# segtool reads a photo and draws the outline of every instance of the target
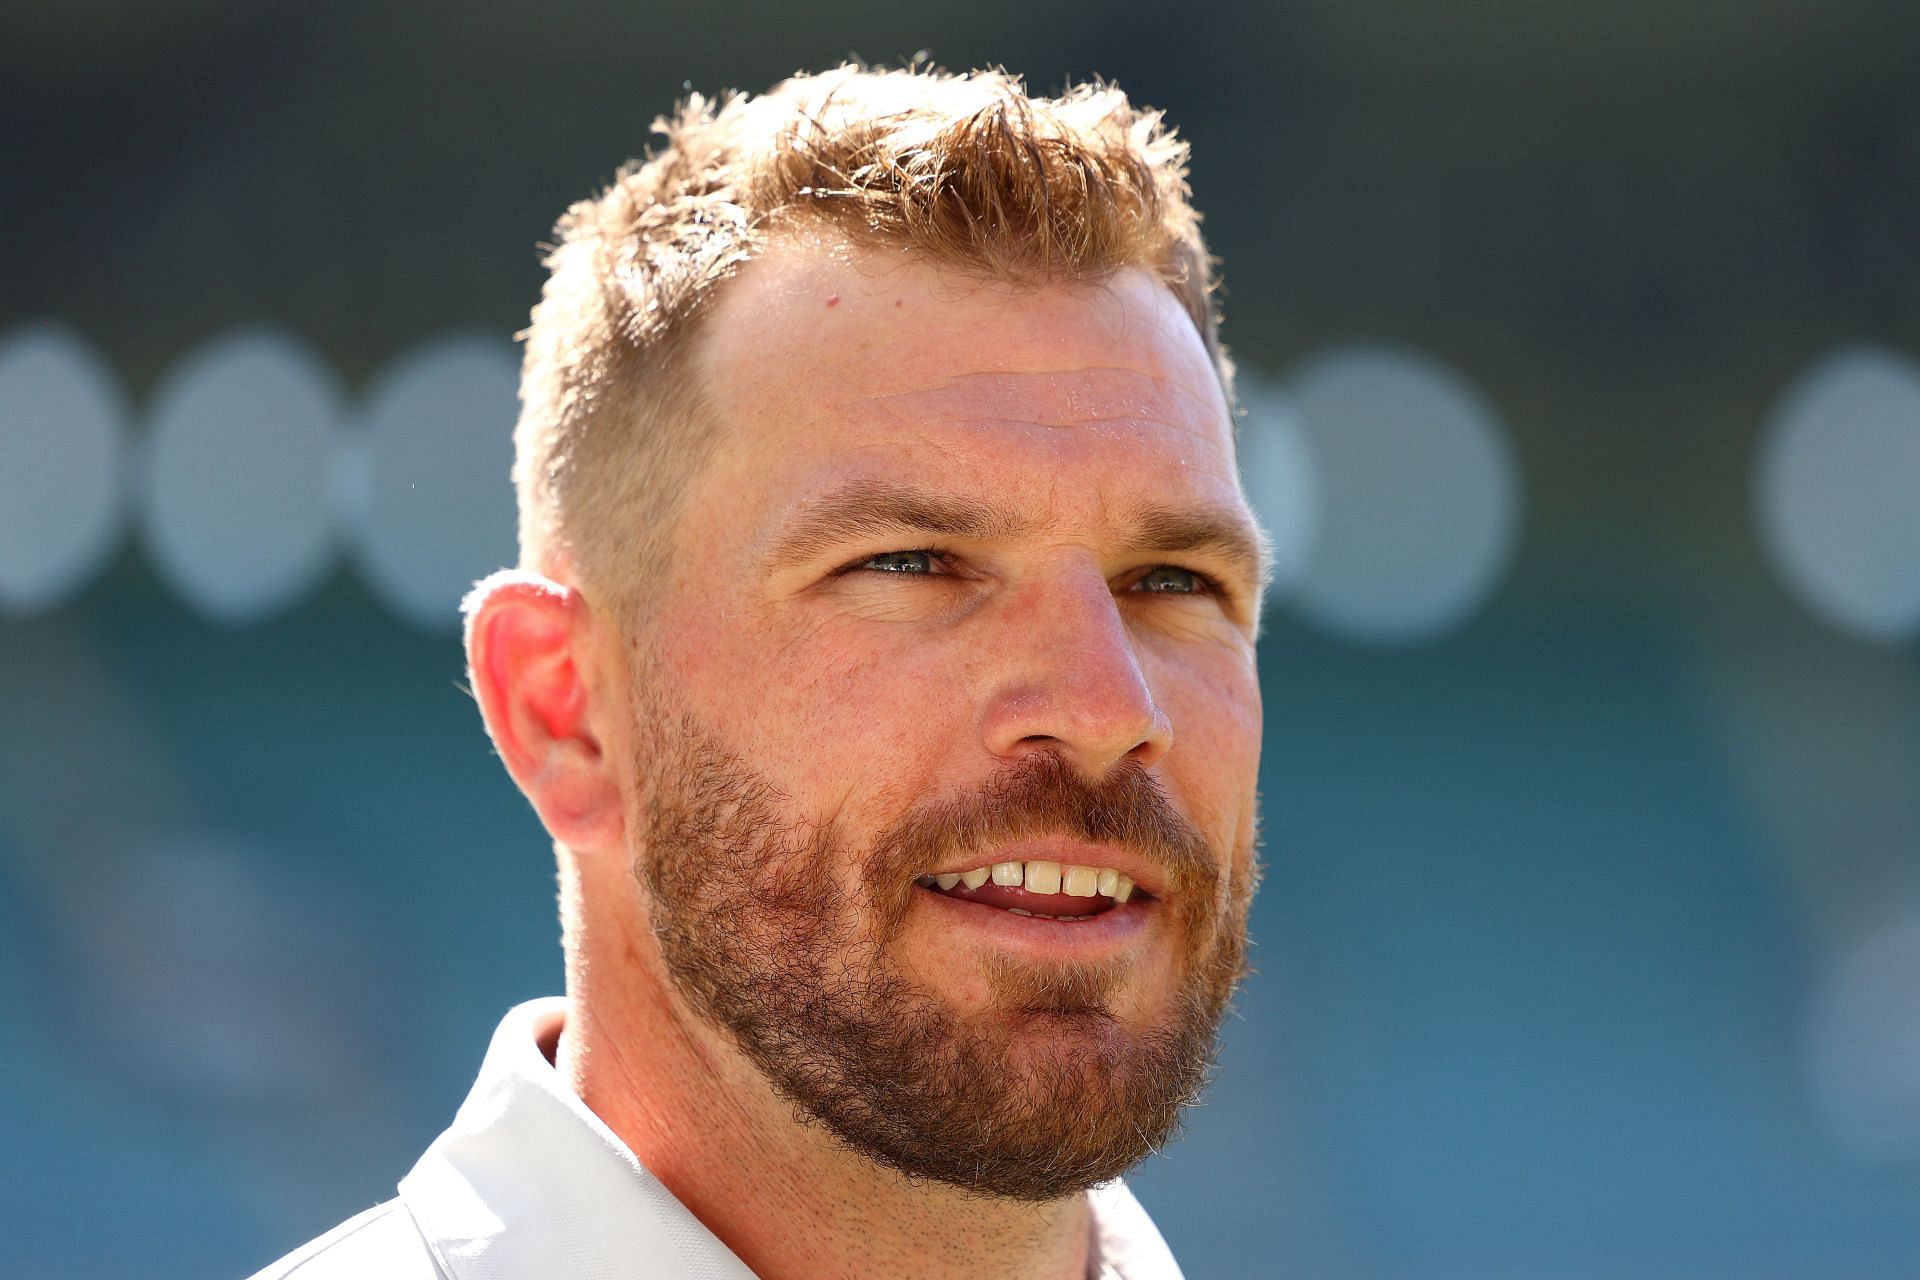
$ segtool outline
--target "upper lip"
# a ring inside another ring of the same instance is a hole
[[[942,874],[963,872],[1000,862],[1015,861],[1051,860],[1064,866],[1077,865],[1113,869],[1128,876],[1138,888],[1155,897],[1165,897],[1168,871],[1164,865],[1153,861],[1122,845],[1094,844],[1060,836],[1044,836],[1012,841],[989,847],[936,868],[915,874]]]

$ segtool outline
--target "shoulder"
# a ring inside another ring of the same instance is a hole
[[[367,1210],[254,1274],[249,1280],[381,1280],[442,1280],[443,1276],[407,1208],[396,1198]]]

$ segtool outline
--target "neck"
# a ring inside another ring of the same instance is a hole
[[[909,1180],[839,1146],[818,1124],[804,1123],[729,1042],[696,1018],[654,966],[639,961],[631,942],[600,963],[583,962],[584,936],[568,964],[569,1011],[557,1063],[582,1098],[655,1176],[762,1280],[842,1280],[909,1275],[935,1280],[993,1277],[1008,1280],[1080,1280],[1088,1274],[1091,1222],[1085,1195],[1040,1205],[968,1195],[943,1184]]]

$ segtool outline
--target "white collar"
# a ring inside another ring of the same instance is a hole
[[[539,1048],[565,1018],[566,1000],[558,997],[524,1003],[510,1011],[495,1032],[477,1080],[455,1118],[399,1185],[400,1194],[444,1271],[455,1280],[516,1280],[540,1274],[606,1280],[643,1274],[700,1280],[756,1280],[751,1271],[647,1170],[621,1140],[577,1096]],[[1099,1243],[1098,1280],[1180,1280],[1180,1271],[1156,1229],[1123,1183],[1115,1181],[1089,1193]]]

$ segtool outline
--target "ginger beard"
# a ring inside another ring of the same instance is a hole
[[[1219,1023],[1244,966],[1251,884],[1238,884],[1224,909],[1217,889],[1227,863],[1140,766],[1128,761],[1092,784],[1051,752],[1038,752],[1007,768],[978,792],[914,807],[864,847],[789,813],[784,794],[690,715],[636,693],[642,723],[660,729],[635,770],[647,797],[632,861],[671,980],[694,1011],[728,1036],[805,1121],[819,1122],[846,1147],[910,1178],[935,1180],[973,1193],[1035,1202],[1058,1199],[1117,1177],[1168,1141],[1212,1066]],[[912,906],[916,874],[999,841],[1056,833],[1132,847],[1168,869],[1173,891],[1162,903],[1182,944],[1177,995],[1148,1028],[1125,1026],[1105,1005],[1131,965],[1025,964],[997,954],[984,963],[994,996],[984,1014],[966,1015],[899,970],[887,951]],[[847,867],[860,869],[858,901],[843,886]]]

